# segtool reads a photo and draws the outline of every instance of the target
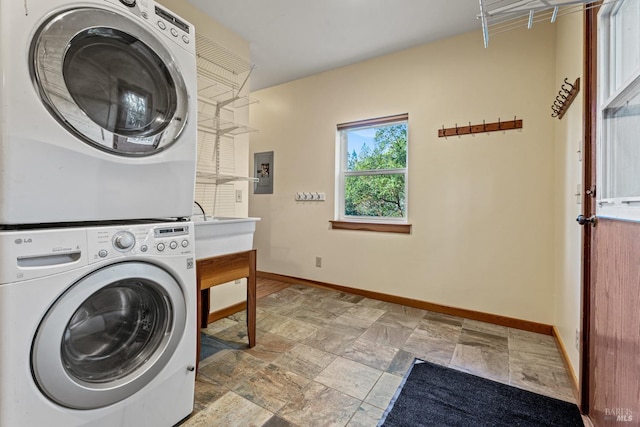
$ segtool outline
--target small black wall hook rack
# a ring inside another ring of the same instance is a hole
[[[560,90],[551,107],[552,111],[551,117],[562,119],[567,110],[574,100],[580,89],[580,78],[577,78],[573,84],[565,78]]]

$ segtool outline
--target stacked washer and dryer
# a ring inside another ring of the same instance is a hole
[[[194,26],[151,0],[0,0],[0,228],[0,427],[47,426],[171,426],[192,413],[195,372],[196,297],[193,224],[188,221],[193,207],[196,142],[196,74]]]

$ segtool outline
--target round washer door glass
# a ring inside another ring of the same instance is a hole
[[[52,17],[39,28],[31,47],[31,61],[34,80],[44,104],[59,122],[82,140],[98,148],[121,155],[140,156],[153,154],[164,149],[174,143],[184,128],[187,119],[188,97],[185,83],[170,53],[154,34],[133,18],[108,10],[89,8],[67,10]]]
[[[35,337],[32,356],[32,367],[39,387],[50,399],[61,405],[76,409],[94,409],[115,403],[135,393],[155,377],[172,356],[183,334],[186,320],[186,304],[181,286],[168,272],[152,264],[137,262],[125,262],[97,270],[76,283],[58,299],[44,317]]]
[[[166,332],[170,330],[172,306],[161,288],[136,280],[126,279],[110,285],[94,293],[75,311],[64,332],[61,348],[63,364],[68,374],[79,380],[91,383],[104,383],[118,380],[130,374],[140,367],[156,351]]]

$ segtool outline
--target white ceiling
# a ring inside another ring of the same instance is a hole
[[[192,4],[250,42],[251,50],[251,63],[256,66],[251,78],[251,90],[257,90],[400,50],[481,28],[481,22],[476,17],[479,13],[479,0],[187,0]],[[482,37],[479,32],[478,43],[482,45]]]

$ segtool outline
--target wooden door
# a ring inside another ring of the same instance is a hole
[[[609,426],[640,426],[640,223],[598,218],[594,227],[587,223],[584,230],[583,275],[584,284],[583,305],[583,339],[581,377],[581,408],[588,414],[596,427]],[[597,110],[596,91],[598,82],[597,69],[597,9],[590,9],[585,12],[585,135],[586,152],[584,188],[591,189],[591,196],[583,204],[585,217],[589,217],[596,212],[595,196]],[[640,164],[636,172],[640,180]]]

